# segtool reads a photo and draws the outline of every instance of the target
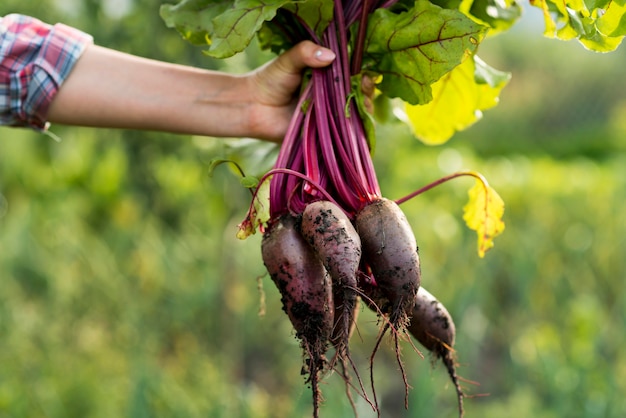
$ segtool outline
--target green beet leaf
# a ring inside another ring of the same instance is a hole
[[[589,50],[600,52],[609,52],[614,50],[620,45],[623,38],[626,34],[626,9],[624,0],[614,1],[599,0],[593,1],[568,0],[564,1],[550,0],[530,0],[530,4],[542,9],[546,28],[544,34],[549,37],[555,37],[562,40],[576,39]]]
[[[174,28],[189,42],[196,45],[208,45],[211,34],[214,32],[213,20],[216,16],[220,15],[232,5],[232,1],[224,0],[184,0],[175,5],[171,4],[165,4],[160,7],[160,15],[168,27]]]
[[[196,45],[210,45],[206,53],[214,58],[227,58],[245,49],[266,21],[270,21],[275,17],[277,10],[291,2],[287,0],[264,1],[260,0],[184,0],[175,5],[167,4],[162,6],[160,10],[161,15],[168,27],[176,28],[184,38]]]
[[[366,68],[382,75],[383,79],[378,88],[389,97],[398,97],[411,104],[423,104],[432,100],[431,84],[436,81],[463,61],[466,56],[474,51],[485,35],[487,28],[471,20],[457,10],[443,9],[425,0],[417,0],[411,10],[396,14],[386,9],[380,9],[373,13],[368,24],[366,52]]]
[[[322,34],[332,20],[334,13],[334,0],[308,0],[306,1],[294,1],[290,4],[285,5],[285,9],[286,9],[292,12],[297,16],[310,28],[319,36]]]
[[[268,49],[277,54],[280,54],[302,39],[308,39],[309,35],[300,24],[295,24],[297,18],[319,37],[332,21],[334,13],[334,0],[303,0],[286,3],[283,8],[286,13],[277,13],[275,17],[270,21],[265,21],[257,34],[257,38],[262,49]]]
[[[626,2],[622,1],[620,2],[614,1],[607,5],[606,9],[602,9],[605,11],[597,21],[598,30],[606,36],[615,37],[620,37],[626,35]]]
[[[470,14],[491,27],[490,35],[508,30],[521,17],[522,9],[520,5],[513,0],[474,0],[470,8]]]
[[[236,0],[231,8],[226,11],[215,18],[213,22],[215,31],[211,37],[211,42],[209,50],[207,51],[208,55],[218,58],[226,58],[244,50],[248,45],[262,26],[264,22],[273,19],[278,9],[290,2],[286,0],[268,1],[258,0]]]

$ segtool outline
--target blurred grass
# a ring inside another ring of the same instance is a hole
[[[272,149],[246,146],[246,142],[182,137],[153,133],[56,127],[52,129],[64,139],[59,143],[28,130],[0,129],[0,417],[310,417],[310,392],[300,375],[301,353],[276,292],[260,261],[258,235],[242,243],[234,238],[235,226],[245,214],[250,197],[224,165],[208,178],[210,158],[236,152],[247,170],[263,170]],[[492,39],[482,47],[487,61],[515,74],[498,107],[486,114],[484,120],[443,147],[431,148],[420,145],[400,126],[381,127],[375,160],[382,188],[387,197],[397,198],[456,169],[469,168],[483,172],[505,200],[507,229],[484,259],[476,257],[476,236],[463,225],[460,213],[473,179],[450,182],[403,205],[419,241],[424,273],[423,284],[444,302],[457,322],[459,373],[479,386],[468,383],[467,417],[626,417],[626,345],[625,247],[626,227],[626,154],[624,150],[623,101],[618,72],[625,60],[623,51],[604,56],[587,54],[578,45],[542,40],[515,44],[517,34]],[[210,61],[162,26],[151,1],[134,1],[127,15],[113,19],[97,0],[81,3],[75,14],[66,14],[57,6],[70,3],[45,1],[35,9],[14,0],[2,0],[0,14],[21,11],[52,21],[59,19],[94,33],[101,44],[150,57],[236,71],[257,65],[268,57],[254,52],[222,64]],[[412,388],[409,411],[404,411],[402,382],[391,349],[378,352],[374,370],[385,417],[455,417],[455,395],[442,367],[434,367],[405,344],[403,356]],[[365,381],[368,377],[368,359],[378,330],[375,316],[363,310],[352,349]],[[339,376],[325,379],[323,416],[353,416]],[[361,418],[373,415],[364,400],[357,401]],[[259,281],[263,286],[266,314],[260,317]]]

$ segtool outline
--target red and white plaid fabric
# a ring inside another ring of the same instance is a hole
[[[84,50],[93,40],[91,36],[71,27],[62,24],[50,25],[31,17],[17,14],[11,14],[0,18],[0,125],[27,126],[44,131],[47,127],[46,120],[49,106],[54,96]]]

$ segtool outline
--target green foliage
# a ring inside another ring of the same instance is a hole
[[[264,23],[273,19],[279,9],[284,7],[302,18],[311,28],[321,31],[326,27],[332,15],[332,1],[310,0],[303,2],[295,2],[287,0],[270,1],[252,0],[222,1],[215,2],[208,0],[184,0],[176,5],[162,5],[161,14],[168,26],[176,28],[187,40],[200,45],[204,44],[209,46],[206,53],[217,58],[226,58],[243,51],[261,29]]]
[[[620,44],[626,32],[625,17],[626,8],[622,2],[607,1],[587,2],[576,0],[559,1],[547,0],[531,0],[530,3],[543,11],[545,25],[544,35],[564,40],[576,39],[588,49],[600,52],[607,52],[615,50]]]
[[[378,9],[370,18],[369,23],[367,52],[373,62],[364,67],[384,76],[378,88],[391,97],[399,97],[411,104],[425,104],[432,100],[431,84],[453,69],[469,54],[473,52],[484,36],[485,28],[477,24],[458,11],[440,8],[425,0],[416,1],[414,7],[404,12],[396,14],[386,9]]]
[[[511,29],[521,16],[521,6],[513,1],[490,1],[476,0],[452,1],[400,0],[390,9],[378,10],[368,19],[367,54],[363,68],[383,75],[379,90],[391,97],[397,97],[414,106],[445,101],[445,97],[433,96],[431,86],[459,65],[468,54],[473,54],[485,35],[491,36]],[[294,13],[318,34],[325,28],[332,15],[332,0],[321,0],[260,2],[256,1],[233,1],[183,0],[177,5],[164,5],[161,10],[167,24],[178,29],[189,41],[210,46],[207,53],[216,57],[227,57],[244,50],[256,34],[262,46],[278,53],[302,38],[302,28],[295,28],[292,21],[285,20],[285,13]],[[545,36],[566,40],[577,39],[588,49],[601,52],[612,51],[618,47],[624,35],[626,7],[620,2],[601,1],[597,2],[533,0],[529,3],[541,10],[545,24]],[[469,127],[467,112],[456,112],[448,116],[449,133],[431,137],[420,131],[417,137],[429,143],[446,141],[454,131]],[[466,101],[465,107],[473,106],[471,112],[479,115],[482,109],[473,101]],[[430,118],[420,116],[419,120],[412,121],[413,126],[429,124]],[[431,113],[426,110],[413,112],[418,116]]]
[[[175,5],[167,4],[161,6],[160,11],[163,18],[167,26],[178,30],[184,38],[193,44],[200,45],[206,45],[209,41],[214,30],[213,18],[224,12],[230,5],[230,1],[212,2],[204,0],[193,0],[191,1],[185,1]]]
[[[425,104],[433,99],[431,85],[458,65],[469,55],[473,54],[487,32],[488,24],[495,31],[501,29],[500,21],[507,27],[518,17],[513,13],[505,13],[514,7],[504,4],[493,13],[484,26],[477,22],[477,17],[469,18],[466,12],[452,8],[442,8],[426,0],[400,2],[393,9],[378,9],[369,16],[365,45],[356,46],[356,34],[359,22],[353,23],[348,30],[352,32],[350,43],[353,52],[364,47],[366,57],[353,72],[365,71],[382,75],[382,81],[378,87],[382,93],[392,98],[397,97],[412,105]],[[334,12],[332,0],[280,1],[267,2],[255,0],[222,1],[196,0],[182,0],[176,5],[168,4],[161,6],[161,14],[167,26],[177,29],[182,36],[193,44],[209,46],[205,53],[215,58],[226,58],[241,52],[248,46],[257,35],[261,46],[277,53],[286,49],[301,40],[311,38],[309,31],[319,36],[332,20]],[[491,4],[483,4],[487,8],[493,8]],[[481,3],[475,3],[473,11]]]
[[[521,16],[522,8],[518,3],[513,0],[497,1],[499,0],[473,0],[469,9],[470,14],[481,21],[490,26],[492,33],[497,33],[508,30],[515,24]]]
[[[297,1],[286,4],[285,8],[293,13],[303,19],[304,23],[314,31],[319,36],[323,33],[332,19],[334,14],[334,0],[307,0],[309,1],[301,2]]]

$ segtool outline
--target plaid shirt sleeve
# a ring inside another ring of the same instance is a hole
[[[46,122],[49,105],[61,85],[68,76],[83,51],[93,40],[91,36],[63,24],[49,25],[31,17],[15,14],[0,17],[0,125],[19,126],[29,126],[38,130],[44,130],[48,127]]]

